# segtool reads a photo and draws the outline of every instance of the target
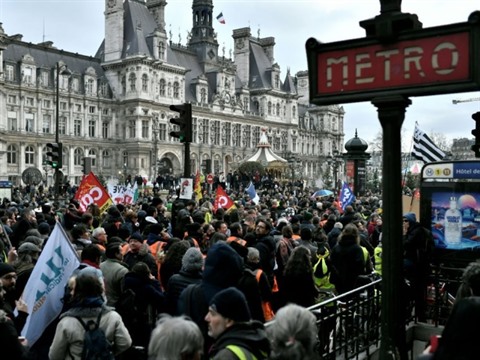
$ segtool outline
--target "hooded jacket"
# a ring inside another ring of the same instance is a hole
[[[365,274],[365,263],[364,252],[358,243],[356,238],[352,236],[342,236],[339,240],[338,244],[331,250],[331,260],[334,270],[331,274],[330,280],[335,286],[338,293],[341,294],[354,289],[358,276]]]
[[[265,331],[263,324],[257,321],[252,321],[247,323],[236,323],[224,331],[216,340],[209,352],[209,358],[213,360],[238,360],[238,358],[231,350],[227,349],[227,346],[234,345],[246,350],[254,355],[257,360],[266,359],[268,358],[270,351],[270,344]]]
[[[99,313],[102,312],[102,316],[100,322],[100,327],[104,332],[107,338],[113,345],[113,351],[116,356],[131,347],[132,340],[118,313],[105,306],[99,307],[74,307],[61,315],[49,353],[49,360],[80,360],[82,354],[85,331],[82,324],[75,317],[81,317],[86,323],[90,320],[96,321]]]

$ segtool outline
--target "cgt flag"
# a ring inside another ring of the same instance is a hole
[[[245,190],[248,194],[251,200],[256,204],[258,204],[260,200],[260,199],[257,193],[253,184],[251,181],[249,185]]]
[[[26,303],[30,312],[21,335],[27,339],[29,346],[32,346],[39,338],[47,327],[61,312],[63,305],[62,298],[64,297],[65,287],[73,271],[78,267],[80,263],[76,253],[62,226],[57,222],[39,258],[25,287],[22,297]]]
[[[225,191],[221,185],[217,186],[216,195],[213,207],[213,211],[216,212],[218,208],[222,208],[227,211],[233,209],[237,208],[236,207],[234,203]]]
[[[436,146],[426,133],[421,130],[416,123],[413,140],[413,149],[412,154],[414,157],[427,163],[441,160],[447,156],[441,149]]]
[[[79,201],[80,205],[82,211],[85,211],[88,205],[92,204],[96,204],[100,209],[101,213],[107,210],[113,203],[107,191],[96,177],[92,171],[88,175],[84,176],[74,197],[75,200]]]
[[[344,182],[340,193],[339,199],[340,205],[343,211],[344,211],[347,206],[351,204],[355,200],[355,196],[351,190],[346,182]]]

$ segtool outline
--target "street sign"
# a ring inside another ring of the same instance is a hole
[[[208,184],[213,184],[213,180],[214,180],[213,174],[208,174],[206,178]]]
[[[374,37],[369,37],[323,44],[313,38],[307,39],[306,46],[310,86],[310,101],[317,105],[327,105],[371,100],[378,96],[403,95],[407,97],[471,91],[477,91],[480,85],[480,26],[472,13],[470,22],[453,24],[411,31],[401,32],[395,42],[383,43]]]

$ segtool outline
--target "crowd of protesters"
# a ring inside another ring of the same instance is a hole
[[[317,336],[314,317],[306,308],[322,300],[325,291],[340,295],[364,283],[365,278],[375,273],[381,274],[382,206],[381,198],[371,194],[361,197],[342,211],[334,196],[312,198],[312,189],[266,180],[256,189],[261,201],[257,205],[238,186],[228,190],[236,205],[232,210],[213,209],[213,199],[205,190],[200,201],[178,199],[172,191],[164,199],[157,195],[143,196],[133,205],[114,205],[102,214],[94,203],[82,211],[78,202],[72,199],[62,205],[54,204],[48,196],[40,194],[10,201],[5,199],[0,208],[2,227],[0,247],[0,343],[21,332],[29,311],[21,300],[21,293],[52,230],[58,222],[65,228],[81,261],[65,294],[63,311],[32,347],[18,341],[5,344],[18,359],[65,359],[67,353],[73,359],[81,359],[81,324],[71,320],[73,314],[88,318],[101,317],[100,325],[114,345],[114,351],[119,359],[153,359],[268,359],[316,359],[315,347]],[[412,215],[405,215],[413,230],[418,224]],[[266,332],[264,324],[275,319]],[[2,326],[12,320],[8,328]],[[408,238],[408,227],[403,234]],[[12,315],[16,307],[18,315]]]

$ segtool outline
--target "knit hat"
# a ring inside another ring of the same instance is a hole
[[[182,259],[182,270],[186,272],[193,272],[198,271],[202,269],[204,264],[203,257],[201,252],[198,248],[192,247],[187,250]]]
[[[416,214],[412,212],[410,212],[405,214],[404,213],[403,218],[407,220],[411,223],[415,223],[416,221]]]
[[[147,216],[145,219],[145,221],[153,224],[157,224],[159,222],[152,216]]]
[[[232,320],[236,322],[247,322],[251,320],[251,316],[249,308],[245,297],[243,293],[234,287],[230,287],[219,292],[214,296],[210,302],[210,307],[215,311],[224,317]]]
[[[7,274],[9,273],[16,272],[15,268],[12,266],[6,263],[0,263],[0,277],[2,277]]]
[[[44,240],[43,239],[43,238],[31,235],[32,236],[27,236],[23,241],[23,243],[30,243],[34,244],[38,246],[41,246]]]
[[[132,239],[140,242],[143,242],[143,239],[141,234],[137,232],[136,232],[132,234],[129,239],[132,240]]]
[[[18,254],[27,253],[40,253],[41,251],[41,249],[37,246],[34,244],[29,242],[25,242],[21,244],[18,249]]]
[[[335,222],[334,227],[336,228],[343,229],[343,224],[340,222]]]
[[[39,224],[38,225],[38,230],[41,235],[49,235],[50,233],[50,226],[47,222],[43,222]]]
[[[211,247],[208,252],[206,257],[203,275],[202,286],[207,302],[219,291],[228,287],[236,285],[243,273],[243,260],[232,247],[225,243],[218,242]]]

